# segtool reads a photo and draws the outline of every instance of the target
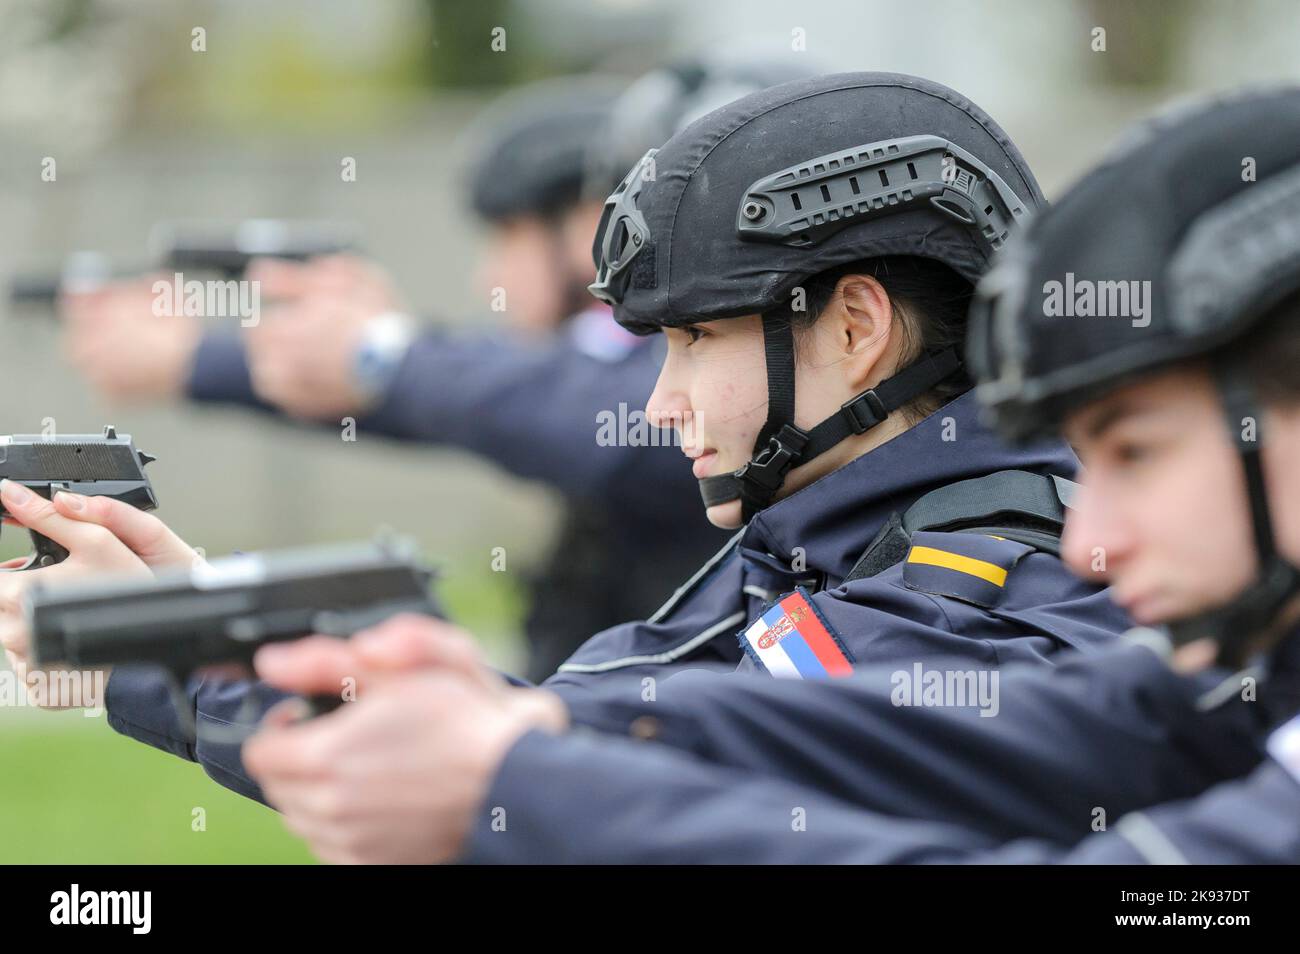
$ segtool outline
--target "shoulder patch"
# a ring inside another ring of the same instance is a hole
[[[991,535],[973,533],[917,531],[911,536],[911,546],[903,565],[903,582],[908,588],[932,594],[953,598],[982,607],[993,606],[1000,599],[1009,573],[1024,556],[1034,550],[1031,546]]]
[[[815,605],[806,589],[801,586],[773,604],[739,636],[742,648],[759,669],[780,678],[823,679],[849,675],[852,671],[853,658],[841,639]]]

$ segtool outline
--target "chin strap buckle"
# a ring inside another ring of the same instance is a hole
[[[792,425],[786,423],[777,434],[769,438],[768,446],[735,473],[736,478],[744,484],[757,488],[768,499],[781,486],[788,471],[798,460],[808,441],[808,435]]]
[[[842,405],[840,410],[854,434],[861,434],[883,422],[890,414],[874,390],[868,390]]]

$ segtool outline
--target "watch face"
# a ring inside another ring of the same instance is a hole
[[[354,366],[354,380],[359,389],[368,395],[372,396],[382,391],[396,366],[398,357],[368,343],[363,345],[357,354]]]
[[[414,336],[414,324],[408,316],[395,313],[389,313],[375,317],[368,325],[354,359],[353,374],[355,386],[368,396],[374,397],[386,390],[403,359]]]

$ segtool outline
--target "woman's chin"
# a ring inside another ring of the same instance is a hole
[[[723,529],[737,529],[742,526],[742,506],[740,500],[736,500],[712,506],[706,509],[706,517],[713,526]]]

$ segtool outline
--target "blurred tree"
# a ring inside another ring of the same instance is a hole
[[[431,12],[432,47],[427,61],[430,83],[444,87],[475,88],[511,85],[590,66],[595,59],[595,52],[583,63],[564,62],[553,50],[540,47],[532,41],[514,0],[422,0]],[[505,50],[498,52],[493,49],[493,30],[504,29]]]
[[[1093,26],[1106,29],[1106,50],[1090,57],[1091,66],[1105,83],[1128,86],[1158,86],[1166,84],[1172,77],[1189,36],[1188,24],[1205,12],[1201,0],[1082,0],[1081,7]]]

